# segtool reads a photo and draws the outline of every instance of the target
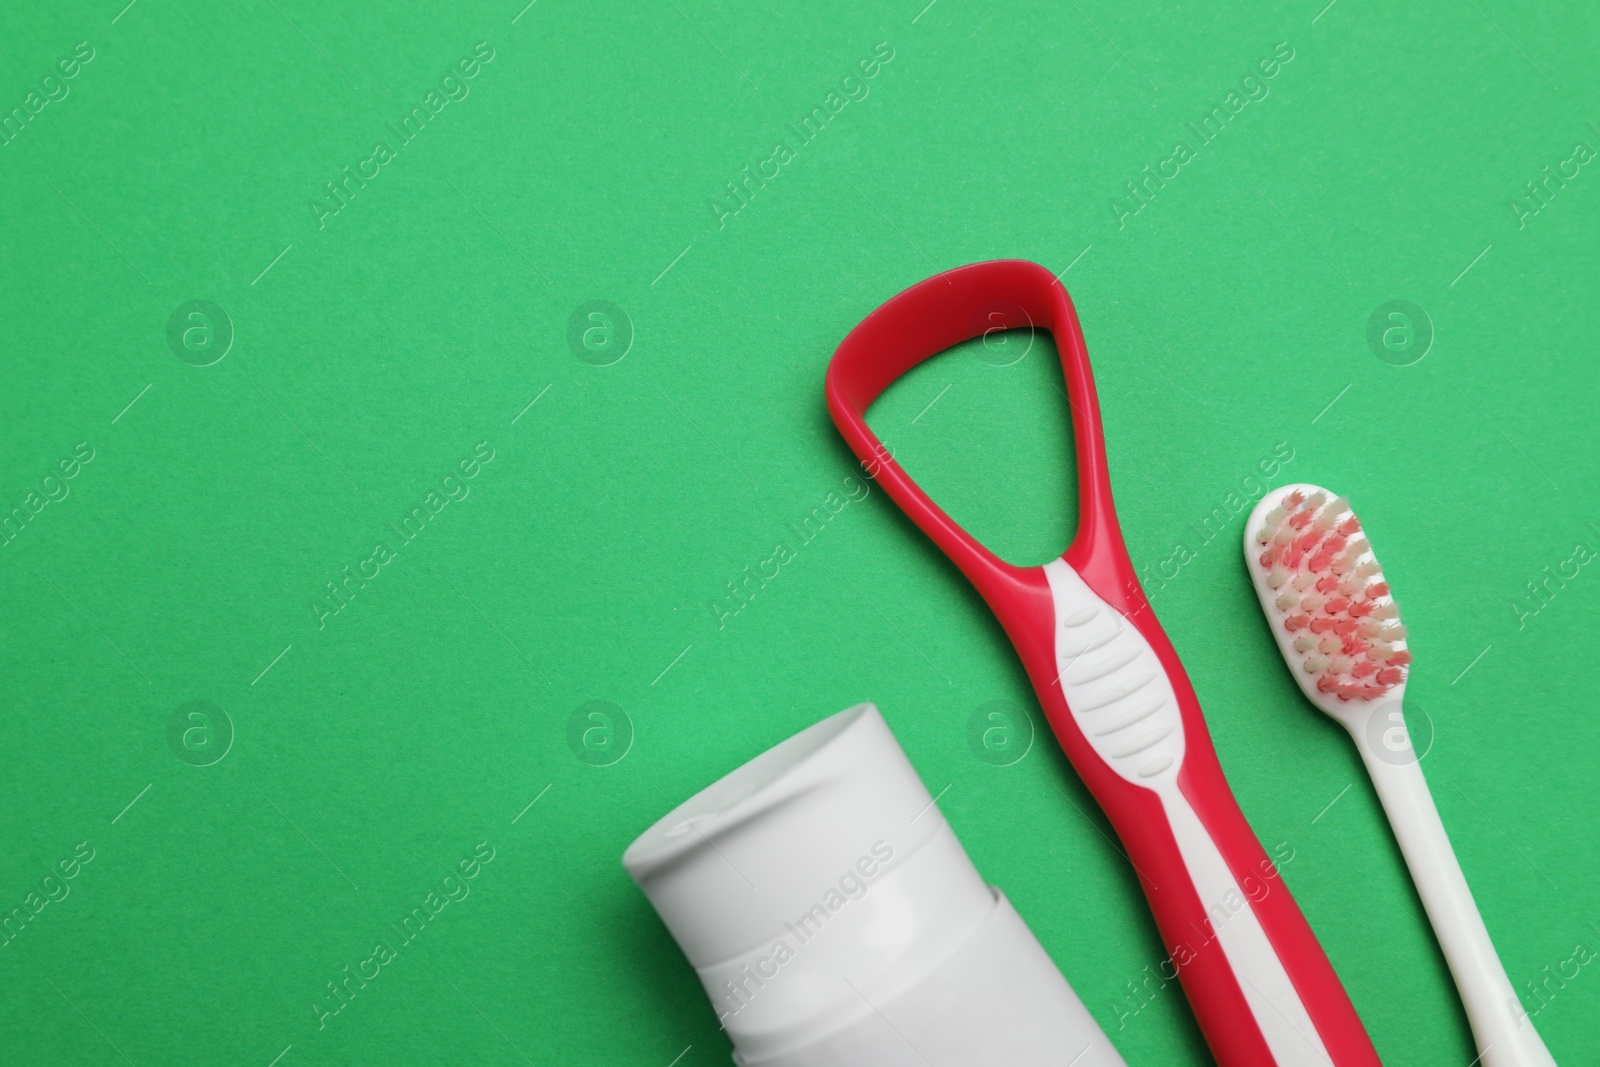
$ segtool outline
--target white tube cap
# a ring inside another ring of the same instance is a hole
[[[766,752],[695,795],[640,836],[625,852],[622,863],[644,891],[692,963],[736,1049],[735,1060],[749,1067],[946,1067],[1003,1063],[1017,1067],[1119,1067],[1123,1062],[1005,897],[984,884],[874,705],[861,704],[830,717]]]

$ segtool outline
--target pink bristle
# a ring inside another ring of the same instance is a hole
[[[1268,607],[1281,612],[1284,629],[1292,635],[1291,659],[1316,680],[1317,691],[1342,701],[1378,699],[1405,680],[1411,654],[1395,646],[1406,636],[1389,588],[1364,536],[1364,528],[1345,498],[1314,491],[1307,496],[1296,490],[1269,512],[1253,540],[1264,547],[1258,557],[1267,574],[1265,584],[1278,591],[1268,598]]]

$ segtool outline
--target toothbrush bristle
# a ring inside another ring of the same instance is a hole
[[[1404,681],[1412,655],[1395,644],[1405,640],[1406,630],[1360,522],[1344,497],[1296,490],[1267,512],[1253,540],[1265,548],[1256,561],[1275,595],[1276,606],[1283,615],[1277,623],[1294,636],[1290,663],[1314,677],[1317,690],[1343,701],[1379,699]]]

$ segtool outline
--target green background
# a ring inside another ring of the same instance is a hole
[[[1107,825],[1046,735],[1009,767],[977,758],[968,721],[989,702],[1034,703],[1000,630],[954,571],[877,490],[802,547],[790,528],[856,470],[823,411],[821,383],[831,349],[868,310],[933,271],[987,258],[1026,257],[1064,271],[1096,364],[1119,510],[1136,565],[1192,555],[1152,598],[1194,681],[1239,800],[1321,938],[1388,1064],[1467,1064],[1476,1054],[1442,960],[1352,745],[1299,697],[1263,627],[1237,551],[1242,515],[1209,542],[1198,527],[1281,446],[1294,454],[1273,481],[1316,480],[1352,495],[1402,602],[1417,656],[1408,704],[1433,724],[1428,779],[1492,934],[1519,991],[1600,942],[1592,682],[1600,572],[1569,561],[1600,545],[1594,442],[1596,175],[1588,165],[1520,220],[1510,201],[1600,135],[1600,15],[1580,4],[1166,3],[795,5],[472,3],[366,9],[274,0],[228,4],[98,1],[8,11],[0,38],[0,114],[9,113],[83,40],[95,56],[0,152],[0,515],[21,507],[81,441],[95,454],[0,552],[4,624],[0,909],[19,908],[81,841],[95,857],[0,950],[3,1062],[97,1064],[717,1064],[730,1051],[689,968],[618,861],[631,838],[699,787],[831,711],[875,699],[988,880],[1004,888],[1131,1065],[1209,1061],[1176,985],[1136,1001],[1129,990],[1163,952]],[[924,364],[874,407],[873,424],[935,497],[1008,559],[1040,563],[1066,547],[1073,521],[1069,415],[1048,345],[1013,336]],[[310,205],[483,40],[495,57],[323,227]],[[321,1029],[316,1003],[481,843],[494,860]],[[1600,964],[1550,989],[1536,1022],[1559,1062],[1583,1063],[1600,1043]],[[1367,343],[1368,317],[1395,298],[1421,306],[1435,335],[1422,361],[1395,367]],[[177,358],[167,321],[193,299],[218,304],[235,332],[224,359]],[[1188,130],[1281,43],[1294,56],[1210,145]],[[894,55],[809,145],[788,131],[882,42]],[[483,441],[494,454],[409,544],[394,531]],[[783,140],[795,156],[722,225],[709,202]],[[1182,139],[1197,156],[1121,224],[1111,202]],[[785,540],[798,556],[721,627],[713,602]],[[395,556],[321,628],[313,602],[382,540]],[[633,342],[617,363],[623,319],[574,348],[568,318],[597,299],[623,310]],[[168,741],[174,713],[196,699],[223,710],[190,743]],[[622,710],[583,745],[588,701]]]

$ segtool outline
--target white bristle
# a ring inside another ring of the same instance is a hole
[[[1320,707],[1331,712],[1346,703],[1368,704],[1403,682],[1411,657],[1404,649],[1407,634],[1365,530],[1346,497],[1312,486],[1284,489],[1274,503],[1264,503],[1251,521],[1258,526],[1243,538],[1248,567],[1289,663],[1306,694]]]

